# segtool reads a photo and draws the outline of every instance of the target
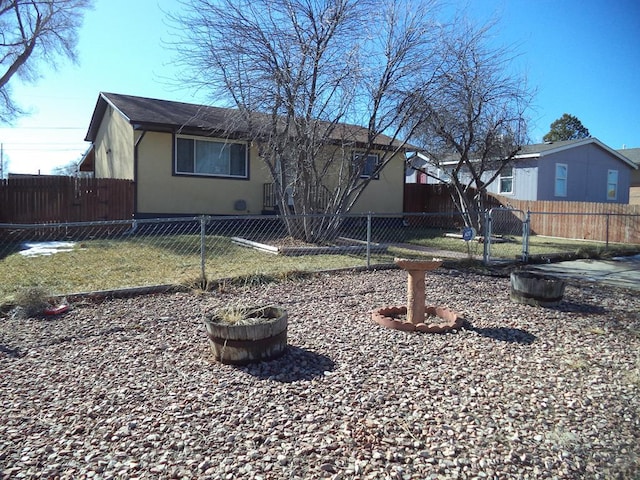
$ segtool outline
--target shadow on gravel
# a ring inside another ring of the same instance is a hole
[[[284,383],[291,383],[299,381],[308,381],[314,378],[323,376],[334,369],[335,363],[328,357],[302,348],[289,345],[284,355],[277,359],[267,362],[262,362],[241,367],[238,368],[253,376],[257,377],[263,380],[272,380]]]
[[[19,358],[23,356],[24,355],[20,352],[19,348],[12,348],[5,345],[0,344],[0,353],[5,354],[9,357],[14,358]]]
[[[606,312],[605,308],[601,306],[584,303],[580,303],[569,301],[564,300],[556,307],[552,307],[552,308],[560,311],[567,312],[585,314],[602,314]]]
[[[481,328],[472,326],[470,323],[467,323],[466,330],[473,331],[482,336],[496,340],[511,343],[516,343],[524,345],[531,345],[536,340],[536,336],[524,330],[518,328],[498,327]]]

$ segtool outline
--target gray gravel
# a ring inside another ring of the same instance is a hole
[[[321,274],[310,279],[241,288],[231,286],[213,294],[169,293],[75,305],[71,311],[57,318],[0,318],[0,478],[124,478],[273,479],[295,478],[374,479],[483,478],[639,478],[640,472],[640,298],[632,293],[588,285],[569,285],[560,308],[544,309],[509,302],[509,280],[441,269],[427,275],[427,295],[429,302],[450,307],[464,315],[470,326],[454,334],[428,335],[387,330],[370,322],[370,309],[386,305],[402,305],[406,297],[406,273],[397,270],[362,273]],[[289,350],[282,359],[247,367],[224,366],[212,361],[202,321],[202,314],[222,305],[279,303],[289,311]]]

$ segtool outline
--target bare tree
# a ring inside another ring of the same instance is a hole
[[[464,217],[465,224],[481,231],[482,224],[481,215],[485,209],[487,186],[497,179],[504,167],[511,163],[523,144],[527,143],[527,120],[525,115],[531,105],[533,94],[523,77],[515,75],[510,67],[513,60],[513,53],[509,49],[489,47],[490,34],[495,23],[478,29],[463,21],[456,22],[455,31],[441,37],[439,70],[427,93],[418,93],[424,100],[418,103],[421,115],[424,119],[419,130],[419,143],[424,149],[432,164],[448,173],[448,181],[453,187],[452,199]],[[419,169],[428,175],[434,176],[425,169]]]
[[[313,219],[312,214],[349,212],[371,179],[379,174],[396,154],[403,154],[407,143],[399,137],[400,131],[410,136],[421,117],[408,107],[417,88],[425,88],[433,72],[428,61],[437,31],[432,2],[344,0],[183,0],[183,12],[171,17],[182,32],[174,45],[183,64],[192,75],[182,78],[189,84],[210,93],[213,100],[229,99],[239,113],[232,130],[244,129],[249,139],[258,146],[259,154],[272,176],[279,206],[292,235],[311,241],[324,241],[336,230],[336,216]],[[369,154],[374,151],[380,156],[373,171],[366,171]],[[294,221],[290,213],[309,215],[302,221]]]
[[[52,174],[55,175],[75,177],[79,176],[79,161],[71,161],[65,164],[57,166],[52,169]]]
[[[81,25],[84,11],[91,6],[93,0],[0,0],[0,123],[5,123],[22,113],[12,99],[9,81],[16,75],[27,81],[32,81],[38,77],[38,65],[43,62],[55,66],[60,58],[67,58],[76,61],[77,31]]]

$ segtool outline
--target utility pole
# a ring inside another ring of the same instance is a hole
[[[3,149],[3,145],[4,144],[0,143],[0,179],[1,181],[4,177],[4,160]]]

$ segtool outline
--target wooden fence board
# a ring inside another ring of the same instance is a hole
[[[565,238],[640,244],[640,205],[581,202],[530,201],[518,200],[496,195],[490,198],[489,208],[501,205],[531,213],[531,232],[540,235]],[[441,185],[417,184],[406,184],[405,189],[405,212],[455,212],[456,208],[446,187]],[[449,221],[451,228],[458,228]]]
[[[32,177],[18,177],[0,181],[0,223],[32,224],[37,223],[59,223],[130,219],[133,214],[134,184],[131,180],[110,179],[78,178],[59,176],[36,176]]]

